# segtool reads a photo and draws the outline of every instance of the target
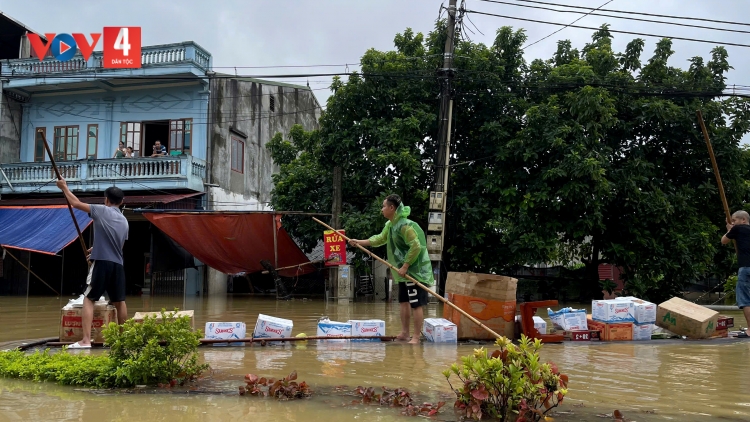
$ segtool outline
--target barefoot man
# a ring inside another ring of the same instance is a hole
[[[738,271],[738,278],[736,288],[736,299],[738,307],[743,311],[746,320],[750,325],[750,220],[750,215],[745,211],[741,210],[735,212],[732,216],[732,223],[727,225],[728,232],[721,239],[721,244],[728,244],[732,240],[737,241]]]
[[[423,308],[428,302],[428,295],[426,291],[404,277],[407,274],[426,286],[434,286],[434,280],[431,263],[427,254],[425,234],[419,225],[407,218],[410,213],[410,207],[404,206],[399,195],[389,195],[383,202],[381,211],[384,217],[388,219],[382,232],[365,240],[350,239],[350,244],[375,247],[387,245],[387,259],[390,264],[398,268],[398,272],[393,274],[394,281],[398,283],[399,290],[400,313],[402,325],[402,332],[397,336],[398,340],[405,341],[410,339],[410,314],[413,309],[414,323],[414,336],[409,343],[418,344],[424,318]]]
[[[83,302],[82,319],[83,339],[68,347],[72,349],[91,347],[91,331],[93,318],[94,304],[106,291],[109,295],[110,301],[117,310],[118,324],[122,325],[127,320],[127,310],[125,300],[126,289],[123,262],[123,246],[128,237],[129,226],[127,220],[118,207],[123,202],[124,194],[122,190],[116,187],[110,187],[105,190],[105,195],[104,205],[88,204],[82,202],[69,190],[65,180],[57,180],[57,186],[62,190],[72,207],[88,213],[94,222],[94,239],[89,258],[93,263],[90,268]]]

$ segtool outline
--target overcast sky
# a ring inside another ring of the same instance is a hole
[[[162,44],[193,40],[211,53],[216,71],[233,73],[236,65],[238,73],[254,75],[342,72],[346,63],[355,64],[369,47],[384,50],[392,49],[394,35],[410,26],[415,32],[428,32],[433,26],[443,0],[218,0],[212,2],[191,0],[65,1],[14,0],[2,2],[2,11],[39,32],[101,32],[102,26],[142,26],[143,45]],[[750,21],[746,14],[747,0],[702,1],[696,0],[612,0],[603,9],[610,9],[705,18],[729,21]],[[699,29],[594,16],[586,16],[575,25],[596,27],[609,22],[612,29],[744,44],[750,44],[748,34]],[[485,34],[469,34],[473,41],[491,44],[497,28],[506,25],[526,29],[531,43],[561,28],[557,26],[470,14],[473,23]],[[510,16],[568,24],[582,15],[526,8],[475,0],[466,0],[468,9]],[[525,59],[550,58],[559,39],[570,39],[579,50],[589,41],[592,30],[566,28],[551,37],[527,49]],[[750,48],[728,46],[729,60],[734,69],[729,73],[729,84],[750,85]],[[671,65],[687,68],[687,58],[698,55],[708,60],[714,44],[674,40]],[[330,78],[312,76],[308,81],[323,105],[328,97]],[[559,4],[598,7],[608,0],[546,0]],[[241,69],[250,66],[319,65],[323,64],[343,64],[338,67]],[[622,51],[634,35],[614,34],[614,51]],[[677,21],[685,23],[750,31],[750,26],[731,26],[707,22]],[[651,56],[657,38],[645,37],[646,45],[642,58],[644,62]],[[308,78],[286,80],[304,85]],[[516,0],[503,0],[508,3],[534,5]],[[638,16],[647,19],[666,20],[662,18]]]

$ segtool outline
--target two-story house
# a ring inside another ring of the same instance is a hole
[[[140,69],[103,69],[101,52],[94,52],[87,61],[79,54],[65,63],[51,57],[33,58],[27,35],[32,30],[4,15],[0,15],[0,89],[0,207],[23,207],[22,223],[34,225],[40,207],[65,207],[65,201],[57,187],[44,144],[45,139],[70,187],[84,201],[103,204],[103,191],[110,186],[119,186],[126,194],[124,213],[130,222],[130,234],[124,250],[129,294],[135,294],[145,288],[172,294],[202,292],[212,279],[220,280],[209,293],[226,293],[226,276],[211,270],[150,271],[149,264],[162,249],[153,249],[155,228],[132,209],[147,208],[262,210],[268,203],[272,187],[271,174],[277,170],[265,146],[277,132],[287,133],[295,123],[309,130],[315,128],[322,109],[310,88],[213,72],[211,54],[193,41],[142,47]],[[5,256],[0,267],[0,294],[50,293],[39,279],[61,289],[63,294],[78,292],[87,271],[80,244],[75,241],[54,255],[12,249],[18,260]],[[152,157],[156,141],[166,146],[167,156]],[[131,158],[117,153],[119,143],[133,150]],[[90,246],[90,228],[85,229],[84,236]],[[32,276],[18,261],[24,262],[33,272]]]

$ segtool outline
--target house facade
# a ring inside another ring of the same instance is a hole
[[[316,127],[321,108],[309,87],[218,74],[212,70],[212,54],[193,41],[142,47],[140,69],[103,69],[101,52],[94,52],[87,61],[79,54],[66,63],[47,56],[43,61],[31,56],[26,34],[32,30],[4,16],[0,16],[0,36],[17,38],[18,50],[1,51],[0,85],[0,207],[36,207],[65,205],[64,198],[56,187],[49,157],[44,146],[46,141],[63,176],[75,194],[85,202],[102,203],[105,188],[116,185],[126,193],[124,212],[131,225],[125,256],[129,295],[143,291],[158,294],[226,294],[227,276],[196,263],[196,268],[172,270],[152,267],[156,260],[166,262],[170,260],[163,248],[154,249],[154,229],[135,209],[141,208],[225,210],[263,210],[267,205],[272,187],[271,174],[278,170],[266,150],[266,143],[278,132],[287,133],[294,124],[301,124],[308,130]],[[62,290],[63,295],[78,291],[87,270],[80,245],[75,241],[53,257],[14,249],[15,260],[5,256],[0,274],[0,294],[46,293],[40,279]],[[116,151],[120,142],[133,150],[132,157],[119,157]],[[152,156],[157,141],[167,149],[167,156]],[[34,274],[30,275],[17,261],[25,262]],[[83,233],[90,246],[90,228]]]

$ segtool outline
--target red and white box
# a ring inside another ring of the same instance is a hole
[[[262,339],[267,338],[271,339],[276,338],[287,338],[291,337],[293,326],[293,321],[285,319],[259,314],[253,334],[253,338],[260,338]]]
[[[457,326],[449,320],[442,318],[425,318],[423,324],[422,333],[428,341],[436,343],[457,343]]]
[[[352,337],[360,337],[363,339],[354,339],[351,341],[381,341],[377,338],[373,339],[367,339],[367,337],[380,337],[385,336],[385,322],[382,320],[350,320],[346,322],[352,325]]]

